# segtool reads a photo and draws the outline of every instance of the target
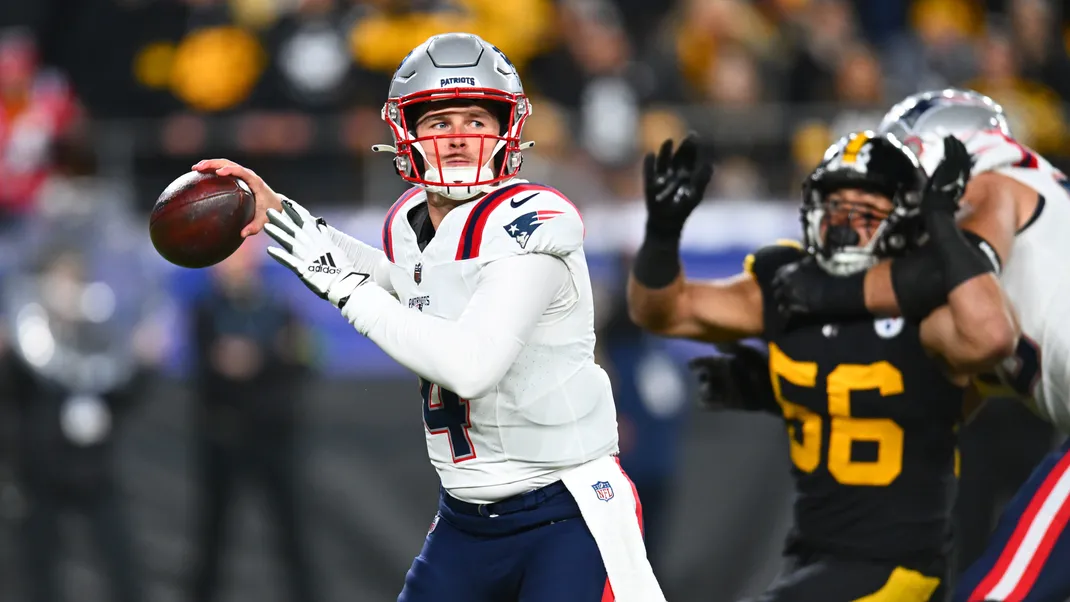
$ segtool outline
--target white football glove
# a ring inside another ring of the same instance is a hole
[[[327,300],[340,309],[345,305],[353,291],[370,280],[371,276],[367,271],[361,271],[350,260],[344,250],[334,243],[328,233],[325,222],[316,219],[299,205],[288,200],[282,200],[283,212],[268,208],[267,215],[269,222],[264,229],[282,248],[270,247],[266,250],[270,256],[299,276],[306,286],[320,297]]]

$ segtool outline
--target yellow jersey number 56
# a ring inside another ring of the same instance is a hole
[[[851,415],[851,395],[853,391],[878,390],[883,397],[903,393],[903,377],[901,371],[886,361],[869,364],[842,364],[833,369],[822,386],[826,389],[828,402],[829,430],[827,461],[829,472],[838,483],[854,486],[886,486],[892,483],[902,472],[904,435],[902,427],[890,418],[859,418]],[[791,459],[799,470],[808,473],[813,472],[821,463],[823,440],[822,416],[785,398],[782,392],[781,379],[800,387],[817,388],[818,365],[814,362],[800,362],[788,357],[776,344],[770,343],[770,368],[775,396],[789,424]],[[875,443],[878,449],[875,461],[854,461],[851,456],[852,446],[857,440]]]

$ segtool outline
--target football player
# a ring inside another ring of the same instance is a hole
[[[473,34],[451,33],[432,37],[405,57],[392,79],[382,116],[393,135],[393,145],[374,147],[393,154],[396,171],[412,185],[387,212],[382,231],[382,251],[345,235],[274,191],[250,171],[227,161],[202,161],[195,169],[240,176],[255,192],[259,212],[248,233],[264,229],[279,244],[268,251],[318,295],[335,305],[354,328],[418,375],[428,453],[442,483],[439,509],[419,555],[406,576],[399,602],[577,602],[665,600],[643,549],[640,500],[616,459],[618,443],[614,402],[607,374],[595,363],[592,288],[583,249],[584,227],[576,207],[556,189],[517,178],[522,162],[521,130],[533,110],[514,67],[500,50]]]
[[[973,175],[962,199],[961,227],[975,246],[1001,271],[1000,282],[1022,318],[1022,335],[1014,354],[992,375],[976,379],[977,388],[988,395],[999,393],[1021,397],[1035,412],[1065,432],[1070,431],[1070,322],[1059,309],[1070,286],[1070,276],[1063,266],[1070,244],[1062,227],[1070,221],[1070,183],[1064,174],[1035,152],[1014,140],[1001,107],[989,98],[972,91],[949,89],[912,95],[892,108],[883,120],[879,130],[892,133],[917,150],[924,168],[931,172],[943,156],[939,138],[950,133],[963,141],[973,158]],[[954,595],[955,602],[1067,600],[1070,596],[1070,572],[1063,570],[1070,553],[1070,439],[1041,463],[1005,509],[986,553],[961,576]],[[785,316],[838,312],[922,316],[945,300],[938,283],[945,275],[931,252],[921,252],[877,265],[855,281],[835,280],[809,270],[797,270],[778,281]]]
[[[1014,348],[1017,324],[988,261],[980,257],[955,226],[955,212],[969,176],[970,159],[963,145],[950,135],[945,141],[945,156],[933,177],[927,179],[914,154],[891,136],[865,132],[853,133],[834,144],[803,186],[803,245],[766,246],[747,259],[742,273],[725,281],[687,280],[679,264],[678,242],[685,220],[701,198],[703,185],[693,180],[698,166],[693,140],[685,140],[674,156],[668,140],[657,158],[647,157],[646,172],[648,222],[644,242],[637,255],[629,284],[629,308],[634,321],[656,334],[714,343],[760,336],[768,345],[773,397],[787,424],[796,490],[794,527],[785,550],[788,568],[759,600],[771,601],[934,600],[947,576],[951,510],[955,487],[955,442],[967,376],[988,368]],[[806,266],[846,279],[861,273],[881,258],[899,255],[916,245],[926,231],[945,273],[948,303],[921,321],[833,315],[787,321],[781,319],[771,287],[778,271]]]

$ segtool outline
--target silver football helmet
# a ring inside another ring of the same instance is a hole
[[[921,92],[908,97],[891,108],[884,117],[877,131],[881,134],[892,134],[915,152],[921,136],[931,134],[941,137],[952,135],[964,141],[977,132],[996,129],[1009,137],[1011,132],[1002,107],[989,97],[971,90],[949,88],[942,90]]]
[[[532,145],[521,143],[522,129],[531,112],[531,105],[525,94],[515,67],[499,49],[476,35],[465,33],[448,33],[431,37],[405,57],[393,77],[381,116],[392,131],[394,146],[376,145],[372,149],[378,152],[394,152],[395,166],[402,178],[431,192],[456,200],[466,200],[485,192],[516,176],[522,164],[522,150]],[[501,127],[497,134],[448,134],[416,137],[416,123],[426,103],[462,100],[483,104],[498,117]],[[471,138],[480,144],[480,155],[475,166],[442,166],[438,144],[459,138]],[[435,148],[434,161],[428,156],[427,148]],[[492,141],[492,149],[483,154]]]

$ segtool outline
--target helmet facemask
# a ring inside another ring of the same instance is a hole
[[[395,147],[377,145],[374,150],[395,152],[395,168],[404,180],[423,187],[429,192],[455,200],[464,201],[486,192],[517,175],[522,163],[521,151],[532,143],[521,144],[521,132],[532,108],[526,96],[486,88],[462,87],[441,89],[419,92],[388,101],[382,111],[382,117],[392,131]],[[486,108],[500,121],[498,134],[441,134],[416,137],[416,124],[420,115],[439,107],[429,104],[449,101],[455,105],[477,104]],[[459,139],[478,145],[479,154],[475,165],[455,166],[443,165],[442,158]]]
[[[847,188],[856,188],[885,194],[881,191],[846,184],[832,188],[811,188],[808,192],[802,215],[805,242],[820,266],[832,275],[845,276],[863,271],[879,263],[881,257],[898,248],[906,247],[904,237],[892,232],[905,215],[895,206],[884,212],[869,204],[829,198],[837,191]],[[865,230],[869,236],[866,244],[860,244],[859,228]]]
[[[924,242],[919,213],[921,194],[926,181],[914,155],[891,136],[877,136],[870,131],[848,136],[828,150],[822,164],[812,173],[803,186],[802,226],[806,248],[822,268],[833,275],[846,276],[866,270],[884,258],[899,255]],[[881,195],[891,203],[885,211],[867,203],[851,201],[845,198],[832,198],[836,192],[850,189]],[[868,234],[868,240],[862,244],[859,229]]]

